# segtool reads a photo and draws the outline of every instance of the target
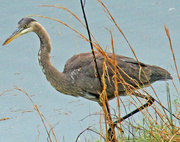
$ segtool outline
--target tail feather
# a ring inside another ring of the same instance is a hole
[[[152,82],[154,82],[158,80],[166,80],[173,79],[170,73],[166,70],[162,68],[155,66],[151,66],[152,73],[149,81]]]

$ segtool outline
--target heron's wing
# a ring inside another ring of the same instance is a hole
[[[126,57],[118,55],[116,55],[116,60],[118,72],[117,73],[118,77],[117,82],[118,80],[118,91],[122,93],[123,92],[125,92],[125,86],[129,85],[138,88],[139,85],[145,85],[145,86],[149,85],[149,82],[152,83],[157,80],[165,79],[166,78],[170,78],[170,74],[165,70],[159,67],[155,66],[148,65],[137,61],[131,58]],[[87,92],[95,94],[97,94],[97,92],[101,92],[99,79],[95,76],[95,71],[94,66],[93,57],[91,53],[80,53],[82,54],[75,55],[67,61],[63,73],[66,73],[70,75],[77,85],[78,86]],[[96,60],[98,65],[98,69],[101,77],[105,70],[106,74],[105,79],[107,87],[106,91],[111,96],[114,92],[114,78],[113,80],[114,74],[114,66],[109,62],[101,55],[96,53]],[[108,57],[112,59],[112,55],[111,53],[107,53]],[[103,66],[104,61],[106,63],[106,67],[104,71]]]
[[[118,55],[116,55],[116,60],[117,66],[119,73],[126,82],[134,86],[138,82],[133,82],[133,79],[141,83],[141,82],[145,83],[149,82],[147,80],[151,75],[151,70],[144,64],[140,62],[138,63],[137,61],[131,58],[126,57]],[[91,53],[80,53],[82,54],[75,55],[67,61],[63,72],[66,73],[71,73],[76,71],[76,74],[83,74],[84,78],[86,75],[86,77],[95,78],[95,71],[94,66],[93,57]],[[101,76],[102,75],[104,71],[103,70],[103,63],[105,60],[103,56],[99,54],[96,53],[96,60],[98,65],[98,69]],[[114,70],[113,72],[114,67],[113,65],[106,61],[107,68],[106,69],[107,75],[108,75],[110,79],[114,76]],[[111,53],[107,53],[107,54],[112,60],[112,55]],[[142,69],[145,71],[146,75],[141,72],[141,69]],[[139,63],[141,66],[141,68],[140,69]]]
[[[63,72],[65,73],[69,73],[75,70],[83,67],[88,68],[90,68],[92,65],[93,63],[93,69],[94,67],[93,57],[92,53],[83,53],[75,55],[68,60],[65,65],[64,70]],[[117,55],[116,56],[117,65],[121,67],[123,66],[128,67],[127,64],[130,63],[128,64],[133,64],[138,65],[138,63],[137,61],[131,58],[123,56]],[[99,68],[100,71],[102,67],[101,66],[104,61],[104,57],[101,55],[97,53],[96,54],[96,58],[97,62],[100,67]],[[112,53],[107,53],[107,54],[112,60]],[[139,62],[139,63],[141,66],[145,66],[145,64],[141,62]]]

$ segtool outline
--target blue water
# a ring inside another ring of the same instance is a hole
[[[54,130],[58,141],[70,142],[75,140],[79,133],[90,126],[95,129],[99,129],[99,125],[100,115],[91,115],[82,121],[80,120],[91,114],[100,113],[101,108],[96,102],[92,102],[82,98],[76,98],[64,95],[56,91],[47,81],[38,64],[37,55],[39,47],[39,40],[34,33],[29,33],[13,41],[7,45],[0,48],[0,100],[0,118],[11,118],[4,121],[0,121],[0,141],[5,141],[10,142],[17,141],[21,142],[28,141],[36,141],[40,132],[39,141],[47,141],[47,135],[41,120],[37,112],[33,109],[33,105],[25,94],[14,89],[16,86],[26,91],[31,97],[33,101],[38,107],[47,120],[55,127]],[[179,46],[180,28],[180,2],[175,0],[167,1],[169,0],[151,1],[136,0],[129,2],[124,0],[120,1],[114,0],[104,2],[126,36],[133,48],[139,60],[145,63],[157,65],[167,69],[172,75],[179,90],[180,85],[177,79],[171,52],[169,46],[169,42],[164,29],[164,24],[169,28],[178,67],[180,71],[180,50]],[[61,21],[65,22],[80,32],[87,36],[86,30],[82,28],[81,24],[68,13],[62,10],[56,8],[42,7],[38,5],[49,4],[54,5],[54,4],[63,6],[74,12],[82,21],[83,19],[79,1],[74,1],[68,2],[64,0],[59,1],[55,0],[51,2],[47,0],[25,1],[19,0],[13,1],[11,0],[1,1],[0,10],[1,15],[0,30],[0,44],[2,45],[6,38],[10,36],[12,32],[16,29],[16,25],[20,19],[28,15],[42,15],[60,19]],[[53,47],[51,55],[51,59],[55,67],[62,71],[65,63],[71,56],[78,53],[90,51],[89,44],[84,41],[75,33],[63,25],[53,21],[41,18],[33,17],[44,26],[50,35]],[[108,51],[111,51],[110,35],[106,28],[113,30],[116,53],[131,57],[134,57],[130,49],[120,33],[108,17],[104,12],[102,7],[96,0],[86,1],[85,8],[91,31],[103,48],[108,47]],[[165,82],[156,82],[153,86],[165,106],[167,105],[165,94]],[[91,141],[99,139],[99,135],[92,135],[87,132],[79,140],[83,142],[86,138]],[[172,98],[176,98],[177,94],[170,80],[169,82]],[[152,89],[148,88],[148,92],[152,93]],[[12,90],[2,94],[4,91],[12,89]],[[115,102],[111,101],[112,108]],[[125,97],[123,100],[128,101]]]

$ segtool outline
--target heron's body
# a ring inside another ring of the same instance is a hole
[[[99,79],[95,77],[93,57],[91,53],[83,53],[76,55],[72,57],[67,61],[63,72],[59,72],[52,64],[50,60],[51,44],[49,36],[45,29],[37,22],[30,18],[23,18],[18,24],[18,32],[16,31],[11,37],[6,40],[4,44],[8,43],[15,38],[19,36],[28,32],[32,31],[36,33],[40,39],[40,49],[38,54],[39,58],[39,63],[47,79],[55,89],[64,94],[65,94],[77,97],[80,96],[92,100],[99,102],[99,95],[102,90],[101,89]],[[141,69],[137,61],[131,58],[126,57],[118,55],[116,55],[116,59],[117,65],[128,75],[125,75],[122,71],[118,70],[126,83],[138,89],[137,83],[141,86],[145,85],[145,86],[149,85],[149,82],[152,83],[159,80],[171,79],[171,75],[165,70],[159,67],[155,66],[147,65],[143,63],[140,63]],[[107,89],[107,93],[108,99],[114,98],[114,86],[112,78],[114,74],[108,66],[107,70],[110,80],[106,79]],[[95,53],[98,66],[98,70],[102,76],[103,70],[103,66],[104,58],[100,53]],[[126,95],[126,89],[119,80],[118,86],[118,90],[119,96]],[[111,58],[112,58],[111,52],[106,54]],[[145,73],[147,77],[146,79],[145,75],[140,70],[144,70]]]
[[[93,57],[92,53],[80,53],[82,54],[75,55],[69,59],[66,63],[63,73],[64,74],[71,80],[72,84],[71,84],[77,92],[73,92],[72,96],[81,96],[91,100],[95,100],[98,101],[99,92],[101,92],[100,84],[98,79],[99,78],[95,77],[94,66]],[[146,65],[142,63],[140,63],[142,68],[140,69],[138,62],[134,59],[118,55],[116,55],[116,58],[117,64],[124,72],[128,74],[128,76],[123,73],[123,72],[119,70],[119,72],[127,84],[132,86],[136,88],[138,88],[137,83],[141,86],[146,86],[150,85],[149,82],[153,83],[154,82],[158,80],[165,80],[168,76],[170,79],[170,75],[165,70],[161,68],[156,66]],[[110,81],[106,77],[106,83],[107,87],[106,91],[107,93],[108,99],[110,99],[114,98],[114,86],[112,78],[114,74],[110,68],[108,66],[107,70]],[[100,74],[104,73],[103,72],[103,68],[102,66],[104,61],[104,57],[100,54],[96,53],[96,58]],[[118,81],[118,91],[119,96],[122,96],[127,95],[127,88],[124,87],[124,83],[120,81]],[[112,54],[111,53],[107,53],[108,57],[112,58]],[[146,73],[147,79],[145,76],[141,71],[142,69]],[[71,87],[69,86],[68,90],[70,90]],[[141,75],[140,80],[139,79],[139,75]],[[132,80],[134,79],[135,81]],[[78,87],[78,92],[77,90]],[[73,95],[76,94],[78,95]]]

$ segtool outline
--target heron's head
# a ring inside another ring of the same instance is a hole
[[[10,42],[14,39],[20,36],[29,32],[33,31],[34,26],[33,28],[33,22],[36,22],[36,20],[33,20],[35,19],[24,17],[26,18],[21,19],[18,23],[17,28],[13,33],[3,44],[4,45],[8,44]]]

